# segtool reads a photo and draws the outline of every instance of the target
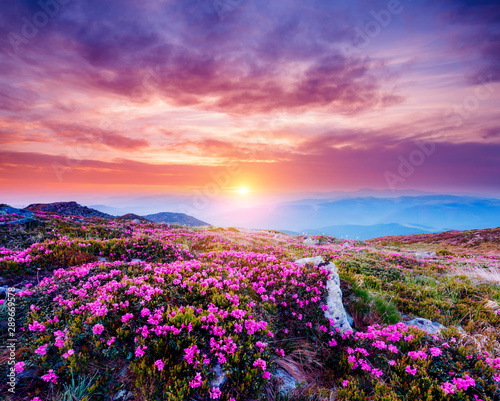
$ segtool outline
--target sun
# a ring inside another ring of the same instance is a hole
[[[239,194],[244,195],[249,193],[251,191],[247,188],[245,187],[241,187],[236,190],[236,192]]]

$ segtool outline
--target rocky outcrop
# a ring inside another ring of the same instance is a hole
[[[4,220],[4,216],[11,216],[5,221],[0,221],[0,226],[5,226],[22,225],[27,226],[30,228],[35,227],[43,223],[41,221],[34,218],[34,212],[27,210],[14,208],[7,205],[2,205],[0,208],[0,216],[2,216],[2,220]],[[13,218],[12,220],[9,218]]]
[[[30,211],[37,212],[42,212],[55,213],[63,215],[79,216],[84,217],[99,217],[108,219],[114,217],[110,215],[81,205],[73,201],[69,202],[61,202],[45,204],[33,204],[29,205],[26,209]]]
[[[340,288],[340,280],[336,266],[333,262],[326,263],[320,255],[315,257],[299,259],[294,262],[300,265],[311,264],[313,265],[326,268],[330,273],[326,288],[327,288],[328,294],[326,301],[328,308],[325,312],[325,317],[331,321],[333,328],[338,328],[342,332],[352,329],[347,313],[342,302],[342,292]]]

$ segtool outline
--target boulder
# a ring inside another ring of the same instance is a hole
[[[294,262],[300,265],[311,264],[326,268],[330,273],[326,288],[327,288],[328,294],[326,301],[328,308],[323,315],[328,319],[331,319],[331,326],[334,328],[338,328],[342,332],[352,329],[347,313],[342,302],[342,292],[340,288],[340,280],[336,266],[333,262],[327,263],[324,260],[320,255],[315,257],[298,259]]]
[[[409,326],[418,328],[425,331],[430,334],[435,335],[433,334],[438,334],[446,327],[437,322],[433,322],[427,319],[418,317],[411,320],[407,321],[403,323]]]
[[[305,245],[311,246],[318,245],[320,243],[319,240],[317,240],[312,238],[308,238],[303,241],[304,246]]]
[[[301,381],[298,380],[293,376],[285,370],[281,368],[278,368],[273,376],[279,384],[280,393],[286,396],[290,393],[300,385]],[[304,380],[302,382],[305,382],[305,378]]]

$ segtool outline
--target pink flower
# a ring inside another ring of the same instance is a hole
[[[264,371],[266,370],[267,366],[266,362],[260,358],[258,358],[253,364],[254,367],[259,367]]]
[[[444,382],[440,387],[445,394],[454,394],[455,392],[455,388],[451,383],[447,382]]]
[[[106,342],[108,346],[112,345],[115,341],[116,337],[112,336],[114,337],[112,337]]]
[[[157,366],[158,371],[162,371],[164,367],[164,364],[162,360],[157,360],[155,363],[156,368]]]
[[[22,362],[18,362],[14,365],[15,371],[16,373],[20,373],[25,370],[24,369],[25,363],[21,361]]]
[[[53,371],[53,369],[50,369],[47,374],[44,375],[40,378],[46,382],[51,382],[57,384],[57,376]]]
[[[122,316],[121,321],[124,323],[128,322],[128,321],[134,317],[135,316],[131,313],[126,313],[126,314]]]
[[[135,351],[135,356],[137,357],[141,357],[145,355],[144,350],[148,348],[145,346],[138,346],[136,350]]]
[[[432,356],[438,356],[442,354],[442,350],[441,349],[437,347],[434,347],[430,349],[430,352]]]
[[[220,398],[222,393],[218,387],[215,387],[211,389],[209,393],[211,399],[218,399]]]
[[[46,355],[47,352],[46,349],[48,346],[48,344],[46,344],[39,347],[35,350],[35,353],[40,355],[42,356]]]
[[[412,369],[408,364],[405,369],[406,372],[414,376],[416,375],[417,371],[417,369],[415,368]]]
[[[98,335],[102,333],[104,330],[104,326],[101,324],[97,324],[93,326],[92,330],[94,335]]]
[[[192,388],[196,388],[201,386],[202,384],[202,378],[200,373],[197,373],[194,379],[189,382],[189,386]]]
[[[343,387],[347,387],[349,382],[348,380],[343,380],[342,385]]]
[[[390,360],[388,361],[389,365],[394,366],[396,365],[396,361],[394,360]]]
[[[269,380],[269,379],[271,376],[271,375],[269,371],[265,371],[262,376],[264,379]]]

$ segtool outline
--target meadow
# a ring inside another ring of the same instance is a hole
[[[16,377],[14,393],[7,379],[0,383],[3,399],[40,401],[71,400],[424,400],[500,400],[500,252],[483,255],[433,246],[430,252],[423,252],[425,244],[416,249],[414,244],[341,240],[329,236],[297,237],[271,231],[252,232],[234,228],[189,228],[148,223],[36,213],[37,225],[15,225],[16,216],[3,216],[0,231],[0,286],[17,288],[15,302],[1,301],[1,344],[9,344],[9,326],[15,329],[15,365],[6,350],[0,360],[3,378],[13,369]],[[319,256],[337,266],[344,307],[352,318],[352,330],[341,330],[325,316],[329,271],[322,266],[294,263],[297,259]],[[404,323],[418,316],[446,326],[440,333],[429,333]],[[8,318],[14,304],[15,326]]]

